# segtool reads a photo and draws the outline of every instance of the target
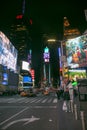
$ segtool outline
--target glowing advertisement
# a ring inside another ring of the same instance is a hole
[[[73,70],[69,70],[69,78],[72,79],[77,79],[75,78],[81,79],[86,78],[86,70],[82,69],[71,69]]]
[[[44,60],[44,62],[49,62],[50,56],[49,48],[47,46],[44,50],[43,56]]]
[[[72,68],[84,67],[87,66],[87,34],[85,35],[83,35],[79,37],[72,39],[66,41],[66,50],[67,62],[69,67]]]
[[[6,34],[3,34],[0,30],[0,64],[4,66],[7,66],[7,68],[12,70],[15,71],[16,71],[17,59],[17,54],[18,54],[16,49],[15,48],[9,40],[5,35]]]
[[[22,61],[22,70],[25,70],[29,71],[30,69],[30,65],[29,67],[30,64],[28,62],[24,61]]]
[[[32,82],[32,78],[28,76],[23,76],[23,83],[27,83],[30,82],[31,83]]]
[[[62,69],[62,65],[61,56],[61,50],[62,49],[58,48],[58,52],[59,58],[60,70]]]

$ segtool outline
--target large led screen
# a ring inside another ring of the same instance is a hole
[[[16,71],[17,59],[17,50],[16,49],[5,35],[5,34],[0,31],[0,64],[4,66],[7,66],[7,68],[12,70],[15,71]]]
[[[74,68],[83,67],[87,66],[87,34],[85,35],[83,35],[79,37],[72,39],[66,41],[66,52],[68,65],[70,68]]]
[[[69,78],[72,79],[77,79],[75,78],[81,79],[86,78],[86,70],[80,69],[71,69],[73,70],[69,70]]]
[[[8,85],[8,74],[7,73],[3,73],[2,76],[2,85]]]
[[[29,71],[30,69],[30,64],[27,62],[26,61],[22,61],[22,70],[26,70]]]
[[[23,83],[27,83],[32,82],[32,78],[28,76],[23,76]]]

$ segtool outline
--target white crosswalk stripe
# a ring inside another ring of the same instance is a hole
[[[51,97],[33,97],[29,98],[25,97],[21,97],[19,98],[6,98],[0,99],[0,103],[10,103],[8,104],[13,103],[21,103],[19,104],[23,103],[27,103],[25,104],[30,103],[43,103],[41,104],[48,103],[57,103],[57,101],[58,101],[56,97],[55,98]]]
[[[57,99],[55,98],[53,101],[53,103],[57,103]]]

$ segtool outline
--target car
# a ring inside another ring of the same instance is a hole
[[[21,91],[23,92],[20,92],[20,96],[25,97],[29,94],[25,91]]]
[[[49,95],[49,88],[47,86],[43,92],[44,95]]]
[[[49,95],[49,91],[46,90],[42,93],[45,95]]]
[[[35,97],[36,95],[36,93],[35,93],[33,88],[29,88],[27,97]]]

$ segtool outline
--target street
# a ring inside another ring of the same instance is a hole
[[[28,129],[37,130],[58,130],[58,112],[57,105],[58,101],[56,96],[55,94],[53,95],[45,96],[29,97],[30,98],[17,96],[11,97],[0,97],[0,130],[17,130],[15,129],[24,130],[30,130]]]

